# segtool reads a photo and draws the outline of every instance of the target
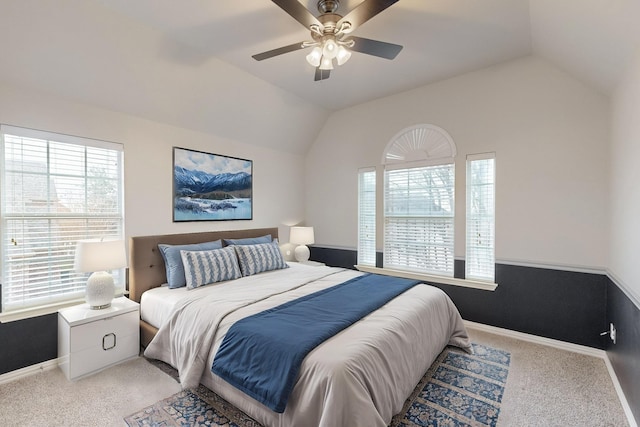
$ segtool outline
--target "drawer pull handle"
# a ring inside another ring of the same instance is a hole
[[[106,351],[112,349],[116,347],[116,336],[113,332],[108,334],[104,335],[102,341],[102,349]],[[112,339],[110,338],[107,337],[112,337]]]

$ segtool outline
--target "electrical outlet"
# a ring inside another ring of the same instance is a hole
[[[609,334],[611,341],[612,339],[613,344],[616,344],[617,336],[617,332],[614,324],[612,323],[610,323],[610,327]]]

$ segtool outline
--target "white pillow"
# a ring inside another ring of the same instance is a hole
[[[243,276],[247,276],[259,273],[265,271],[288,268],[288,266],[283,257],[277,242],[251,245],[231,246],[235,249]]]
[[[235,279],[241,277],[241,273],[235,252],[231,246],[219,249],[215,249],[207,251],[189,251],[181,250],[180,252],[185,272],[186,285],[188,289],[193,289],[205,285],[218,282]]]

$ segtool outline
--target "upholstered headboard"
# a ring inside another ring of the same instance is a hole
[[[140,303],[142,292],[161,285],[167,282],[164,262],[157,245],[161,243],[174,245],[181,244],[201,243],[221,239],[226,239],[257,237],[269,234],[274,238],[278,237],[278,227],[256,229],[224,231],[144,236],[131,237],[129,243],[129,298]]]

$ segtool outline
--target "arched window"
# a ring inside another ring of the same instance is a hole
[[[384,248],[383,267],[453,277],[454,271],[455,174],[454,160],[457,150],[452,138],[444,129],[433,125],[424,124],[406,128],[394,136],[385,149],[382,160],[385,167],[384,194]]]
[[[405,164],[416,161],[451,162],[452,164],[457,152],[456,146],[450,135],[443,128],[428,124],[420,124],[404,129],[394,136],[388,144],[384,151],[381,163],[384,165]]]

